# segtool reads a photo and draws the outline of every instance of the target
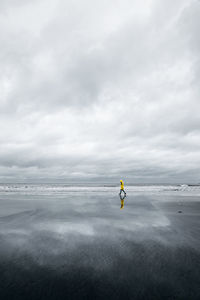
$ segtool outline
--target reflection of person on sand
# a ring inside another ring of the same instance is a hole
[[[123,180],[120,180],[121,188],[120,186],[120,191],[119,195],[121,200],[121,210],[124,206],[124,198],[126,197],[126,193],[124,189],[124,184]],[[123,192],[123,196],[122,194]]]
[[[120,209],[123,209],[124,207],[124,199],[125,198],[121,199],[121,205]]]

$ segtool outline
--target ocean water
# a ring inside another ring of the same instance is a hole
[[[200,202],[200,186],[184,185],[126,185],[127,195],[124,208],[120,210],[119,186],[108,184],[81,184],[77,185],[65,184],[0,184],[0,299],[129,299],[200,299]]]
[[[63,194],[87,192],[89,193],[96,192],[103,193],[116,194],[119,189],[119,185],[113,184],[92,183],[84,184],[28,184],[18,183],[16,184],[0,184],[0,196],[4,193],[39,194],[49,194],[49,195],[57,193],[58,194]],[[153,194],[166,193],[174,195],[186,194],[191,195],[200,195],[200,185],[192,185],[182,184],[170,185],[166,184],[164,185],[160,184],[160,185],[155,184],[135,185],[130,185],[130,184],[125,187],[128,193],[140,193],[145,194],[143,193]]]

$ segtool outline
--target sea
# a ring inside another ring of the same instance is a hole
[[[111,184],[95,183],[79,183],[73,184],[45,183],[41,184],[35,183],[28,184],[24,183],[0,183],[0,196],[7,193],[33,194],[45,194],[47,195],[79,193],[85,192],[86,193],[107,193],[116,194],[119,189],[119,185],[110,183]],[[125,186],[125,190],[129,193],[156,194],[162,193],[166,194],[179,195],[189,194],[187,195],[200,195],[200,184],[129,184]]]

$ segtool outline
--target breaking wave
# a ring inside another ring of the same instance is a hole
[[[78,193],[82,192],[89,193],[97,192],[102,193],[116,193],[119,189],[119,185],[107,184],[108,185],[98,184],[75,185],[67,184],[0,184],[0,194],[7,193],[34,194],[52,194],[57,193],[61,194],[70,193]],[[144,184],[146,185],[127,185],[125,188],[128,193],[146,193],[150,194],[169,193],[187,193],[191,194],[200,195],[200,185],[189,185],[185,184],[181,185],[150,185]]]

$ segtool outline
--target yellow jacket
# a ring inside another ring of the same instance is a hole
[[[120,180],[121,186],[121,190],[124,190],[124,184],[123,180]]]

